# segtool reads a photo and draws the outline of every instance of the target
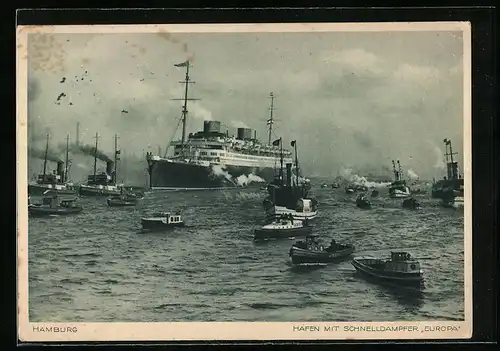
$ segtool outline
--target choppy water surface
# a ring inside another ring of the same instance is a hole
[[[29,219],[29,294],[30,321],[35,322],[84,322],[255,321],[384,321],[407,320],[462,320],[464,316],[464,229],[463,211],[442,208],[428,195],[417,196],[424,208],[419,211],[401,209],[401,200],[389,199],[383,190],[371,211],[355,207],[355,195],[348,195],[341,189],[313,189],[319,203],[320,215],[315,221],[316,230],[328,243],[332,237],[339,242],[354,243],[357,254],[388,255],[390,250],[405,249],[420,259],[425,278],[425,289],[420,293],[410,290],[398,289],[370,282],[359,276],[348,261],[316,269],[295,269],[290,266],[288,253],[292,240],[253,243],[253,229],[260,225],[264,216],[262,201],[266,195],[265,191],[254,188],[225,191],[165,192],[148,193],[137,208],[108,208],[104,198],[82,198],[83,211],[80,215]],[[155,211],[182,210],[187,227],[163,233],[139,233],[141,215]]]

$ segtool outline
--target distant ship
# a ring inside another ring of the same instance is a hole
[[[28,195],[40,196],[50,190],[55,191],[59,194],[75,194],[75,190],[72,185],[67,183],[68,179],[69,166],[68,153],[68,145],[66,152],[66,163],[61,160],[57,160],[57,168],[51,173],[47,172],[47,167],[49,143],[49,135],[47,135],[46,149],[44,155],[43,173],[39,174],[35,183],[28,184]],[[67,145],[69,142],[69,136],[67,139]]]
[[[401,198],[410,197],[411,193],[409,186],[407,186],[406,180],[402,176],[402,172],[401,165],[398,159],[397,163],[397,169],[396,164],[394,160],[392,162],[393,166],[394,180],[389,186],[389,196],[392,198]]]
[[[270,94],[271,102],[270,117],[267,121],[268,129],[268,144],[261,143],[256,137],[256,132],[248,128],[238,128],[236,137],[221,131],[221,121],[204,121],[204,129],[196,133],[190,133],[186,139],[186,121],[188,114],[187,102],[196,99],[188,98],[188,85],[192,82],[189,77],[190,61],[186,62],[174,66],[186,68],[185,80],[181,83],[185,84],[184,103],[182,109],[182,138],[178,141],[173,141],[169,144],[173,147],[173,156],[153,155],[150,151],[146,155],[148,164],[149,182],[151,188],[172,190],[183,189],[189,190],[234,187],[245,185],[253,181],[272,182],[276,165],[280,162],[292,163],[292,151],[280,149],[280,139],[272,141],[274,98],[273,92]],[[284,161],[280,157],[283,152]]]
[[[463,176],[459,174],[458,167],[458,162],[454,160],[453,156],[458,153],[453,153],[452,148],[451,140],[447,139],[442,140],[445,144],[446,149],[445,156],[446,158],[447,176],[443,177],[443,179],[434,182],[432,186],[432,197],[435,198],[446,199],[450,198],[450,194],[455,193],[455,194],[463,197],[464,185],[464,181]]]
[[[115,161],[107,160],[106,163],[106,171],[98,174],[97,171],[98,136],[96,133],[96,144],[94,150],[94,161],[93,174],[88,175],[86,184],[80,185],[79,194],[83,196],[105,196],[120,195],[120,189],[116,184],[116,163],[119,158],[120,150],[117,150],[117,137],[115,134]]]

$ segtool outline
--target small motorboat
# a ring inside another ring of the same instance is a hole
[[[335,189],[339,188],[339,184],[336,182],[335,182],[331,184],[331,188],[334,189]]]
[[[421,206],[419,202],[414,198],[411,198],[403,200],[402,206],[403,208],[412,209],[421,209]]]
[[[76,197],[72,198],[60,199],[58,195],[54,193],[54,195],[44,197],[41,204],[36,204],[30,203],[28,206],[28,213],[33,216],[65,215],[74,214],[78,213],[82,211],[82,206],[76,204],[77,199]]]
[[[376,189],[374,189],[371,193],[371,197],[374,198],[379,196],[379,191]]]
[[[363,209],[370,209],[371,207],[371,203],[366,197],[364,194],[361,194],[357,197],[356,202],[356,206]]]
[[[289,214],[283,214],[272,222],[265,225],[258,229],[255,229],[254,236],[254,240],[257,240],[273,238],[279,238],[302,237],[307,236],[312,233],[312,226],[308,225],[308,220],[298,220],[294,219],[293,215]]]
[[[129,189],[131,190],[124,189],[124,187],[120,188],[120,194],[118,195],[113,195],[107,199],[107,202],[108,206],[112,207],[116,207],[135,206],[138,202],[138,201],[141,197],[141,195],[135,192],[134,193],[132,188]]]
[[[391,252],[391,256],[390,259],[386,259],[371,257],[355,257],[351,262],[351,263],[357,271],[361,273],[381,281],[390,282],[406,285],[420,285],[423,281],[423,273],[420,268],[420,264],[417,260],[413,259],[409,253],[405,252]]]
[[[354,187],[354,189],[355,191],[366,192],[368,191],[368,187],[364,185],[360,184],[356,184]]]
[[[322,183],[321,188],[327,188],[328,186],[328,184],[323,184]]]
[[[134,196],[120,195],[116,195],[107,199],[107,202],[108,206],[113,207],[121,207],[132,206],[136,206],[138,202],[138,198]]]
[[[316,235],[308,235],[304,241],[298,241],[290,248],[289,255],[292,261],[292,264],[297,265],[324,264],[338,261],[349,256],[354,252],[355,248],[353,245],[346,244],[348,245],[339,244],[334,240],[332,240],[330,246],[326,248],[319,241]]]
[[[168,212],[156,212],[150,217],[145,217],[141,219],[142,228],[145,230],[156,230],[169,229],[177,227],[184,227],[185,225],[181,217],[180,213],[173,214]]]
[[[354,186],[350,185],[348,185],[347,187],[346,185],[345,192],[348,193],[354,193],[355,191]]]

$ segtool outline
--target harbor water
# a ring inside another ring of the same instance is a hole
[[[267,193],[258,187],[244,189],[182,192],[148,192],[136,208],[108,208],[105,198],[80,198],[84,211],[78,215],[29,219],[29,317],[31,322],[160,322],[183,321],[387,321],[464,320],[464,211],[439,207],[439,200],[430,198],[430,193],[415,196],[423,206],[421,210],[412,211],[401,207],[402,199],[389,199],[384,188],[369,211],[355,207],[356,194],[346,194],[344,189],[313,188],[313,193],[319,201],[319,217],[313,221],[315,231],[327,244],[332,238],[341,243],[352,243],[356,246],[355,256],[366,255],[389,256],[390,250],[405,250],[418,258],[424,271],[425,287],[419,291],[378,284],[358,275],[348,260],[317,268],[293,268],[287,255],[294,240],[281,240],[253,243],[253,230],[263,223],[264,213],[262,203]],[[160,233],[140,233],[140,217],[153,212],[181,210],[187,227]]]

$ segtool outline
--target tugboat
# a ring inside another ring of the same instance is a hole
[[[158,230],[169,229],[177,227],[184,227],[185,225],[181,217],[181,214],[179,213],[172,214],[168,212],[156,212],[150,217],[145,217],[141,219],[141,222],[143,230],[152,230],[150,231]]]
[[[345,191],[345,192],[349,194],[349,193],[353,193],[355,192],[355,188],[354,186],[349,184],[349,185],[346,186]]]
[[[396,164],[394,160],[392,160],[394,177],[394,181],[389,185],[389,196],[392,198],[402,198],[409,197],[411,194],[410,189],[407,185],[405,180],[402,177],[402,171],[401,166],[399,160],[397,161],[398,169],[396,169]]]
[[[403,200],[402,207],[404,208],[416,210],[421,209],[421,206],[419,202],[414,198],[411,198]]]
[[[334,182],[335,183],[332,183],[331,187],[333,188],[331,189],[335,189],[339,188],[340,185],[336,182]]]
[[[268,218],[274,218],[278,217],[282,214],[291,214],[296,219],[312,219],[316,217],[318,213],[317,208],[317,200],[309,196],[311,185],[309,181],[304,181],[300,184],[300,174],[297,153],[297,145],[295,140],[290,143],[295,149],[295,180],[292,185],[292,163],[286,163],[286,170],[287,176],[286,183],[284,182],[283,153],[281,155],[281,165],[278,172],[275,176],[274,180],[268,187],[269,196],[264,200],[263,204]],[[280,138],[273,143],[282,147],[282,139]]]
[[[447,171],[447,176],[443,177],[443,179],[433,183],[431,196],[434,198],[438,198],[442,199],[446,198],[448,203],[450,196],[453,191],[460,193],[463,198],[464,181],[463,176],[459,174],[458,167],[458,162],[454,160],[453,156],[458,154],[457,153],[453,153],[452,148],[451,140],[447,139],[442,140],[445,144],[446,152],[445,152]]]
[[[366,198],[365,194],[361,194],[357,197],[356,202],[356,206],[363,209],[370,209],[371,207],[371,202]]]
[[[372,257],[355,257],[351,262],[351,263],[357,271],[370,277],[375,278],[380,281],[397,283],[403,285],[421,285],[423,281],[423,273],[420,267],[420,263],[411,257],[410,253],[404,252],[391,252],[391,258],[388,260]]]
[[[66,163],[59,159],[54,157],[50,159],[57,162],[57,169],[52,172],[54,173],[47,173],[47,167],[49,144],[49,135],[47,135],[46,149],[44,154],[43,173],[38,175],[36,183],[28,184],[28,194],[38,196],[43,195],[48,190],[55,191],[59,194],[64,195],[76,195],[76,190],[71,184],[67,183],[68,168],[69,160],[68,161],[69,135],[67,138]],[[64,171],[64,165],[66,165],[66,169]]]
[[[293,215],[281,215],[281,217],[276,220],[272,222],[267,224],[260,228],[255,230],[254,240],[284,238],[307,236],[312,233],[312,226],[308,226],[307,219],[303,221],[294,219]]]
[[[97,173],[97,164],[98,142],[98,136],[97,132],[95,137],[96,141],[95,148],[93,148],[94,154],[94,161],[93,174],[89,175],[88,174],[87,183],[80,185],[79,194],[83,196],[105,196],[120,195],[120,190],[116,183],[116,168],[117,160],[119,160],[120,150],[117,150],[117,137],[115,134],[115,161],[109,160],[106,161],[106,172]],[[113,164],[114,166],[114,172],[113,169]]]
[[[349,256],[354,252],[355,248],[353,245],[349,245],[337,244],[333,238],[330,245],[330,246],[326,248],[321,244],[317,238],[317,235],[308,235],[305,241],[299,241],[294,244],[289,251],[289,255],[293,265],[325,264],[338,261]]]
[[[43,199],[41,204],[34,204],[30,203],[28,206],[28,211],[30,215],[35,216],[64,215],[75,214],[81,212],[83,208],[79,205],[76,204],[77,198],[59,199],[59,196],[54,192],[49,196],[45,196]]]

